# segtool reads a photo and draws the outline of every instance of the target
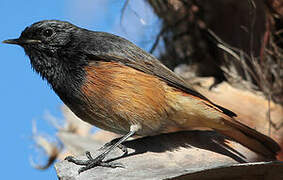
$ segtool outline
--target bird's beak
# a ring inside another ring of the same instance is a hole
[[[41,43],[41,42],[40,40],[26,39],[28,40],[14,39],[10,39],[2,41],[2,43],[11,44],[23,45],[24,44],[30,44]]]
[[[19,39],[10,39],[2,41],[2,43],[11,44],[20,44],[19,41]]]

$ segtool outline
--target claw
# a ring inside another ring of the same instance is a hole
[[[126,168],[120,163],[115,163],[105,162],[101,161],[105,158],[105,154],[102,154],[98,156],[95,158],[94,159],[89,151],[86,151],[86,158],[87,156],[88,160],[81,160],[77,159],[72,156],[68,156],[64,159],[75,164],[79,165],[83,165],[85,167],[81,167],[78,171],[79,174],[89,169],[93,168],[97,166],[105,167],[116,168],[120,167],[121,168]]]
[[[121,149],[124,153],[123,156],[128,153],[127,148],[123,145],[121,144],[134,134],[137,130],[131,128],[130,132],[122,137],[123,138],[118,138],[113,140],[109,143],[106,143],[101,149],[108,148],[105,151],[95,158],[92,157],[90,152],[88,151],[86,151],[86,158],[87,156],[88,160],[79,160],[71,156],[66,157],[65,159],[70,162],[74,163],[78,165],[82,165],[86,167],[84,167],[80,168],[78,172],[80,175],[80,173],[92,168],[99,166],[106,167],[115,168],[119,167],[124,168],[124,166],[122,164],[118,163],[103,162],[103,160],[111,151],[117,147]]]
[[[79,169],[78,172],[79,174],[85,171],[93,168],[97,166],[105,167],[114,168],[125,168],[125,166],[123,164],[119,163],[114,163],[104,162],[100,161],[102,162],[96,162],[98,163],[93,162],[90,164],[86,166]]]
[[[72,156],[68,156],[64,159],[67,160],[69,162],[71,162],[78,165],[88,165],[89,164],[91,160],[79,160],[75,158]]]

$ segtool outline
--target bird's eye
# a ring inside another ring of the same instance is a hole
[[[53,30],[51,29],[47,29],[43,31],[43,35],[46,37],[48,37],[52,36],[53,32]]]

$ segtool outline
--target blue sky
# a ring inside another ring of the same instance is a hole
[[[55,129],[43,118],[47,112],[58,118],[62,117],[60,110],[62,103],[56,95],[51,89],[31,68],[28,57],[24,53],[23,49],[19,47],[5,44],[0,44],[0,54],[1,62],[0,79],[1,85],[0,92],[1,104],[0,102],[1,122],[0,130],[1,144],[0,152],[1,156],[1,179],[56,179],[55,169],[52,167],[45,171],[36,170],[32,168],[29,161],[30,157],[36,158],[39,154],[34,154],[32,138],[32,120],[36,120],[39,130],[51,135],[55,133]],[[153,37],[159,31],[156,25],[160,22],[154,17],[149,9],[140,1],[136,2],[135,4],[131,3],[125,14],[125,21],[122,21],[123,29],[120,25],[120,12],[124,1],[110,0],[84,0],[80,1],[76,0],[51,0],[45,1],[31,0],[27,1],[17,0],[10,0],[6,1],[2,0],[0,3],[0,41],[11,38],[15,38],[19,36],[22,30],[27,26],[37,21],[45,19],[57,19],[70,21],[75,24],[90,29],[100,31],[105,31],[126,37],[147,50],[151,47]]]

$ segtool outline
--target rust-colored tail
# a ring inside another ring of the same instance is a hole
[[[281,149],[279,145],[272,139],[264,134],[260,133],[253,129],[239,122],[232,118],[225,117],[224,122],[227,125],[231,127],[231,129],[226,130],[218,129],[214,129],[217,131],[231,138],[245,146],[254,151],[266,157],[274,158],[276,155]]]

